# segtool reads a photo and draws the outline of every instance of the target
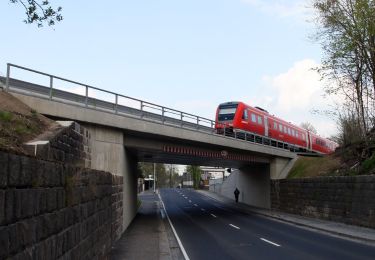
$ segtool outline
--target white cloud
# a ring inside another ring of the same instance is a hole
[[[324,83],[320,79],[320,75],[313,69],[320,65],[311,59],[305,59],[300,61],[295,62],[291,68],[286,71],[275,76],[263,76],[263,83],[268,86],[263,88],[264,92],[263,100],[270,100],[265,107],[269,109],[271,114],[275,113],[279,117],[298,125],[303,122],[308,121],[314,125],[320,135],[327,137],[336,133],[337,129],[334,120],[324,115],[314,114],[310,111],[315,110],[325,110],[330,109],[334,102],[340,102],[339,98],[335,100],[333,98],[324,96]]]
[[[239,0],[242,2],[260,10],[265,13],[271,15],[275,15],[281,17],[294,17],[305,18],[310,15],[311,11],[308,7],[308,1],[304,0],[270,0],[266,1],[262,0]]]
[[[278,92],[277,101],[277,111],[290,112],[296,109],[304,109],[310,106],[313,102],[320,101],[320,96],[322,94],[322,82],[320,82],[320,75],[312,69],[318,66],[318,64],[312,60],[308,59],[296,62],[287,72],[278,75],[272,79],[271,83],[274,89]]]

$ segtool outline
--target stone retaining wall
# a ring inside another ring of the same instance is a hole
[[[62,162],[66,164],[73,164],[80,167],[89,168],[91,167],[91,158],[90,135],[89,131],[75,122],[71,121],[56,121],[62,126],[47,131],[42,135],[30,142],[25,144],[24,147],[28,152],[30,154],[38,158],[53,161]]]
[[[57,162],[44,161],[39,159],[0,152],[0,259],[106,259],[112,245],[122,232],[122,186],[123,178],[105,172],[65,165]]]
[[[271,208],[294,214],[341,222],[349,224],[375,228],[375,174],[370,176],[340,177],[328,177],[275,180],[271,181]]]

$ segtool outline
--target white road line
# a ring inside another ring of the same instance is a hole
[[[262,238],[259,238],[263,241],[266,242],[275,246],[280,247],[281,245],[275,243],[266,239]]]
[[[203,208],[200,209],[203,211],[205,211],[205,209]]]
[[[196,205],[195,203],[194,206],[198,207],[197,203]]]
[[[241,229],[240,228],[232,224],[228,224],[231,226],[237,229]]]
[[[192,203],[191,199],[190,201],[189,199],[189,203]]]
[[[186,250],[185,250],[181,241],[171,221],[165,207],[164,203],[161,198],[160,194],[158,194],[158,196],[161,202],[165,212],[170,225],[175,236],[178,243],[183,254],[185,260],[190,260],[190,259],[187,254]]]
[[[211,214],[212,217],[217,218],[217,216],[213,214]]]

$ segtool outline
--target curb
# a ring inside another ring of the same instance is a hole
[[[309,229],[318,231],[323,232],[329,235],[335,236],[340,238],[344,238],[358,242],[360,242],[368,245],[375,246],[375,239],[371,239],[353,235],[333,230],[318,227],[299,222],[300,221],[295,221],[277,216],[271,213],[268,214],[263,212],[260,212],[255,209],[245,209],[235,205],[230,205],[230,207],[235,208],[237,209],[248,213],[249,212],[269,218],[275,219],[278,221]],[[211,192],[207,191],[198,191],[198,192],[219,202],[223,202],[218,198],[211,196]],[[304,217],[302,216],[296,215],[296,216],[300,217]],[[216,194],[215,194],[215,196],[221,196]],[[343,224],[345,223],[341,223],[339,224]],[[288,214],[290,213],[285,213]],[[319,220],[321,219],[316,219]]]

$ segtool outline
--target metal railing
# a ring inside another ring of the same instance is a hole
[[[149,102],[98,88],[85,84],[35,70],[14,64],[7,63],[7,74],[5,80],[5,91],[11,91],[18,92],[23,90],[23,94],[30,95],[30,91],[37,95],[41,95],[51,100],[63,102],[71,102],[92,109],[103,110],[114,113],[118,115],[134,116],[146,120],[158,121],[158,122],[183,128],[193,129],[212,134],[222,135],[226,137],[250,142],[262,145],[272,146],[276,148],[286,149],[290,149],[290,144],[254,133],[236,129],[234,130],[230,127],[220,124],[223,128],[218,132],[215,130],[216,122],[209,119],[180,111],[175,109],[162,106]],[[19,80],[11,77],[11,67],[45,76],[49,78],[49,85],[48,87]],[[78,94],[56,88],[54,85],[56,80],[59,80],[84,87],[85,91],[85,95]],[[89,95],[90,90],[98,91],[112,96],[115,102],[110,102],[91,97]],[[124,105],[119,102],[119,98],[137,103],[136,107],[132,107]]]
[[[215,121],[171,108],[166,107],[142,100],[95,87],[85,84],[57,76],[21,66],[9,63],[7,64],[6,91],[10,91],[11,72],[11,68],[16,68],[48,77],[49,77],[48,98],[51,100],[64,98],[70,101],[75,101],[86,107],[110,110],[117,114],[124,112],[125,115],[127,110],[131,109],[139,110],[139,113],[134,112],[131,114],[137,114],[142,118],[152,117],[151,113],[155,119],[159,118],[161,123],[171,123],[172,120],[176,126],[177,125],[183,127],[194,128],[194,124],[197,129],[204,130],[208,132],[213,132],[215,128]],[[54,81],[59,80],[83,87],[85,88],[85,94],[84,96],[55,88]],[[89,95],[91,89],[113,97],[114,102],[109,102],[98,99]],[[121,99],[133,103],[139,104],[135,107],[125,106],[118,101]],[[39,87],[41,93],[46,91],[41,88],[42,87],[47,88],[44,86],[34,84],[35,88]]]

